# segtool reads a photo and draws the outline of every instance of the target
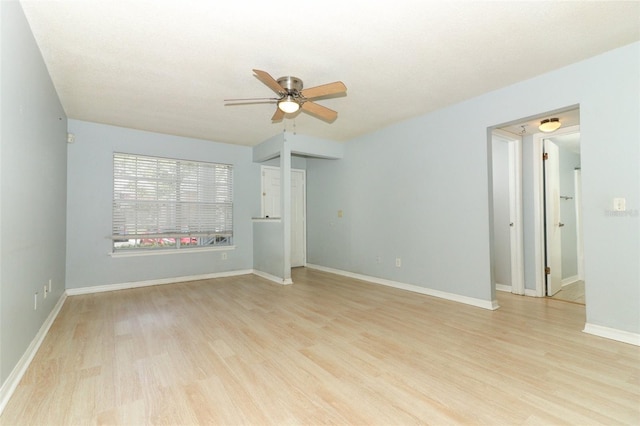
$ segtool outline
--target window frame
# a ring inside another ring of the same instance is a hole
[[[233,165],[229,164],[122,152],[114,152],[112,167],[112,213],[111,254],[115,256],[128,256],[226,250],[236,248],[233,244],[234,228]],[[116,245],[126,240],[130,245]],[[129,228],[134,231],[118,231]]]

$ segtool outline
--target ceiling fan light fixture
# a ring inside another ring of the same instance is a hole
[[[285,113],[293,113],[297,111],[300,107],[299,103],[298,102],[294,100],[293,96],[289,95],[282,100],[278,102],[278,108]]]
[[[539,128],[540,131],[547,133],[552,132],[556,130],[561,127],[561,123],[558,118],[548,118],[550,119],[545,119],[541,121]]]

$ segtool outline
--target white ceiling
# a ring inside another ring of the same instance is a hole
[[[156,0],[102,1],[88,0],[20,0],[68,117],[83,120],[242,145],[255,145],[293,125],[293,119],[272,125],[270,120],[276,105],[264,104],[224,106],[224,98],[272,97],[274,93],[253,76],[252,68],[268,71],[274,78],[290,75],[303,79],[306,88],[338,80],[347,84],[347,95],[317,102],[339,112],[337,121],[329,124],[301,112],[294,121],[298,133],[341,141],[420,115],[598,54],[640,39],[640,1],[553,2],[407,1],[336,0],[289,2],[248,0],[218,1]]]

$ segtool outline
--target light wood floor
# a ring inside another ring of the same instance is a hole
[[[584,305],[585,303],[585,285],[584,281],[580,280],[568,285],[562,287],[562,289],[552,297],[555,299],[567,301]]]
[[[311,270],[295,269],[293,286],[279,286],[252,275],[69,297],[0,420],[1,425],[180,424],[359,424],[405,425],[414,424],[640,424],[640,348],[581,333],[585,321],[583,305],[499,293],[500,310],[490,311]]]

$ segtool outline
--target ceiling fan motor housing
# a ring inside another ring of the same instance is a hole
[[[299,92],[303,89],[303,84],[302,80],[296,77],[286,76],[287,77],[282,77],[277,80],[277,83],[285,89],[289,94]]]

